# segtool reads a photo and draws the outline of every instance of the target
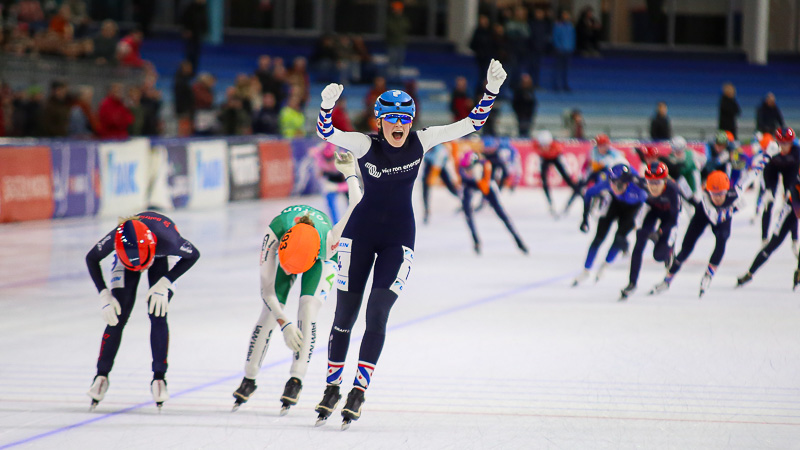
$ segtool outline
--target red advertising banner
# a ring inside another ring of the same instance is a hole
[[[294,166],[290,142],[286,141],[263,141],[258,143],[259,156],[261,165],[260,194],[261,198],[287,197],[292,193],[294,182]]]
[[[51,218],[54,211],[51,153],[49,147],[0,147],[0,222],[6,222],[45,219]]]

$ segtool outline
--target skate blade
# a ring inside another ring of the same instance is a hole
[[[163,406],[163,402],[156,402],[156,406],[160,415]]]
[[[237,412],[241,405],[242,404],[237,402],[236,404],[235,402],[232,408],[231,412]]]
[[[318,418],[315,424],[315,427],[319,427],[325,425],[327,422],[327,417],[318,417]]]
[[[286,416],[289,412],[290,406],[283,406],[280,411],[279,414],[281,416]]]
[[[98,406],[99,402],[95,400],[94,399],[91,403],[89,408],[89,412],[91,412],[95,411],[96,407]]]
[[[351,424],[351,420],[347,419],[344,419],[341,426],[341,431],[345,431],[348,430]]]

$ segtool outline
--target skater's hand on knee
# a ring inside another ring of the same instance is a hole
[[[301,332],[298,327],[291,322],[286,322],[281,328],[287,346],[294,352],[299,352],[301,348],[303,340],[303,336]]]
[[[343,86],[341,84],[331,83],[322,90],[321,95],[322,99],[321,106],[322,109],[332,109],[340,96],[343,90]]]
[[[105,289],[100,292],[100,300],[102,316],[106,323],[111,326],[116,326],[119,321],[118,317],[121,312],[121,307],[118,301],[113,296],[108,289]]]
[[[171,281],[165,277],[161,277],[148,291],[149,307],[149,313],[158,317],[166,316],[169,302],[169,292],[172,287]]]
[[[337,170],[343,174],[345,178],[356,175],[355,160],[351,152],[346,152],[342,153],[334,152],[335,158],[334,164]]]
[[[585,218],[580,225],[580,231],[584,233],[588,233],[589,229],[589,225],[587,220]]]

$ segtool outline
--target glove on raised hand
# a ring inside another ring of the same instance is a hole
[[[356,175],[355,159],[351,152],[346,152],[344,153],[334,152],[335,158],[334,163],[337,170],[343,174],[346,178],[350,176]]]
[[[501,86],[508,76],[502,65],[499,61],[492,59],[487,72],[487,80],[486,89],[493,94],[498,94]]]
[[[331,83],[322,90],[321,94],[322,100],[321,104],[321,108],[328,110],[334,107],[336,102],[340,96],[344,88],[341,84]]]

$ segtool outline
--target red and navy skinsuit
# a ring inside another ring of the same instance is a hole
[[[171,219],[157,212],[147,211],[139,214],[138,219],[148,227],[156,238],[156,249],[154,261],[147,271],[149,286],[154,285],[163,275],[173,282],[193,266],[200,256],[193,244],[181,236]],[[122,332],[134,307],[137,288],[142,273],[124,268],[115,254],[112,268],[111,293],[120,304],[121,310],[118,324],[114,326],[107,325],[104,331],[97,366],[97,375],[107,376],[111,370],[120,344]],[[150,340],[153,360],[152,367],[155,379],[163,379],[167,368],[167,360],[169,333],[166,315],[159,317],[150,314],[151,330]],[[90,275],[99,292],[107,288],[103,276],[100,261],[114,252],[116,227],[99,241],[87,254],[86,261]],[[181,259],[169,270],[168,256],[177,256]]]
[[[658,236],[655,241],[653,252],[654,259],[659,262],[667,261],[672,251],[673,245],[671,235],[677,224],[681,203],[681,196],[680,189],[674,181],[667,179],[663,192],[658,196],[649,195],[645,203],[651,208],[645,215],[641,226],[636,234],[636,242],[631,255],[631,265],[629,281],[631,285],[636,285],[641,268],[644,249],[650,237],[656,230],[656,224],[659,223],[657,231]]]

